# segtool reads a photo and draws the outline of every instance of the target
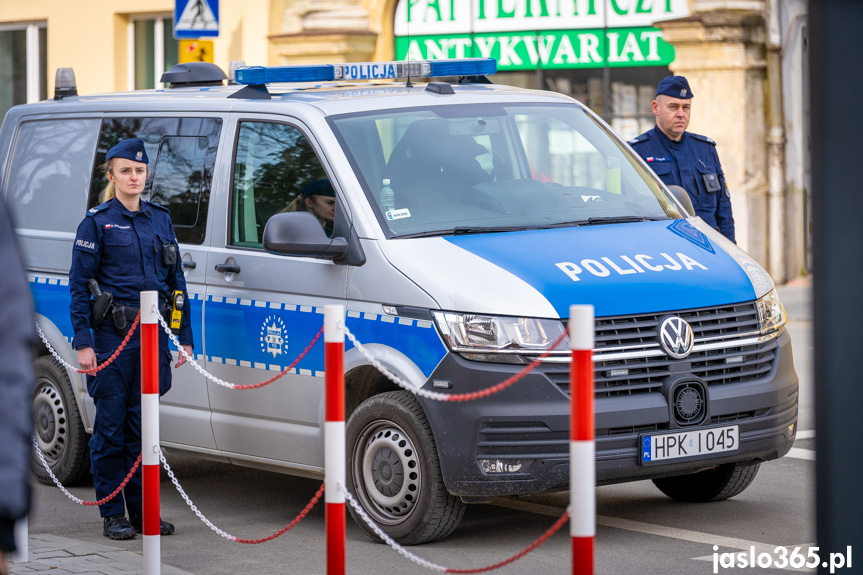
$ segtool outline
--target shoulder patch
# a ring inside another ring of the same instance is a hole
[[[91,217],[95,214],[103,210],[108,208],[110,202],[106,201],[107,202],[97,205],[90,209],[86,212],[86,216]]]
[[[690,133],[691,136],[696,139],[710,144],[716,146],[716,142],[710,138],[709,137],[693,133]]]
[[[650,137],[650,132],[646,132],[629,140],[628,141],[629,144],[632,145],[648,140]]]

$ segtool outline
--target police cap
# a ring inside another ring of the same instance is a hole
[[[664,95],[681,99],[691,99],[693,95],[686,78],[682,76],[670,76],[661,80],[658,85],[656,95]]]
[[[114,158],[122,158],[147,164],[149,163],[148,157],[145,149],[143,140],[140,138],[131,138],[119,142],[106,153],[105,160],[106,162]]]
[[[300,193],[305,196],[316,195],[335,197],[335,191],[327,177],[323,179],[320,179],[311,181],[302,186],[300,190]]]

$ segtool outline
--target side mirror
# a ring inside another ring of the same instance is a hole
[[[266,251],[272,253],[292,256],[334,260],[345,256],[348,251],[348,242],[342,237],[329,238],[317,218],[309,212],[287,212],[273,215],[266,223],[263,235],[263,246]]]
[[[696,213],[690,197],[687,191],[683,187],[676,185],[669,185],[668,188],[674,196],[686,211],[688,216],[692,217],[696,215]]]

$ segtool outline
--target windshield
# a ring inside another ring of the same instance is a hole
[[[664,219],[684,217],[643,166],[638,165],[623,145],[577,105],[515,105],[466,105],[403,109],[337,116],[330,120],[388,236],[421,236],[474,233]]]

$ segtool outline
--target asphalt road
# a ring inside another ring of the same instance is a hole
[[[787,287],[780,290],[789,316],[797,370],[801,379],[800,435],[790,456],[763,465],[754,483],[742,494],[730,500],[709,504],[680,504],[667,499],[649,481],[597,488],[597,530],[595,558],[596,574],[656,575],[696,575],[714,573],[779,574],[795,570],[757,567],[753,569],[721,567],[713,545],[718,546],[718,553],[750,553],[779,562],[784,546],[789,556],[796,546],[805,557],[815,542],[814,501],[814,440],[812,402],[812,330],[808,288]],[[322,500],[296,528],[275,540],[255,546],[227,541],[209,529],[186,505],[167,478],[162,479],[162,516],[176,524],[177,534],[162,539],[162,562],[196,574],[325,574],[324,507]],[[230,534],[247,539],[265,537],[287,525],[312,497],[322,483],[167,453],[168,460],[188,495],[209,520]],[[408,549],[425,559],[450,568],[469,569],[497,563],[527,547],[562,515],[569,501],[566,493],[535,497],[497,499],[491,504],[470,506],[460,527],[444,541]],[[104,544],[97,510],[76,505],[54,487],[37,485],[30,523],[31,533],[46,533]],[[409,561],[386,546],[372,542],[349,519],[347,549],[347,574],[408,574],[433,572]],[[571,573],[568,524],[534,552],[492,573],[509,574],[541,573],[547,575]],[[143,545],[140,538],[111,544],[140,553]],[[71,489],[78,498],[93,499],[92,485]]]

